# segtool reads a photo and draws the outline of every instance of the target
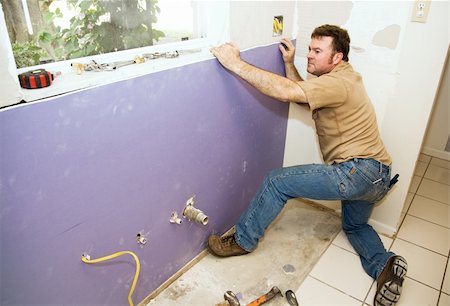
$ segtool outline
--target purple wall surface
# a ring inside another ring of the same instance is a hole
[[[135,270],[134,260],[130,255],[95,265],[84,264],[79,257],[85,252],[96,258],[124,250],[134,251],[141,260],[141,272],[133,298],[134,303],[140,302],[204,249],[207,237],[212,233],[223,233],[234,225],[268,171],[282,166],[289,104],[280,103],[261,94],[234,75],[223,69],[215,59],[205,61],[73,93],[37,103],[0,111],[1,155],[0,193],[1,251],[1,305],[125,305]],[[242,57],[251,63],[279,74],[284,74],[283,63],[276,44],[243,52]],[[195,206],[208,214],[209,223],[205,226],[184,220],[180,225],[169,223],[173,210],[181,215],[187,199],[195,194]],[[139,231],[149,239],[145,246],[139,245],[135,239]]]

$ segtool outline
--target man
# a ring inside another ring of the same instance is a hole
[[[279,46],[285,65],[286,78],[248,64],[241,59],[239,49],[230,43],[212,48],[211,52],[225,68],[242,78],[263,93],[280,101],[307,104],[312,112],[320,147],[325,164],[314,164],[289,167],[276,170],[270,172],[236,225],[234,235],[223,237],[213,235],[209,237],[208,244],[212,253],[222,257],[248,254],[255,249],[265,230],[280,212],[289,199],[302,197],[310,199],[327,200],[342,200],[342,227],[354,249],[358,252],[364,269],[370,276],[377,280],[377,291],[373,305],[394,305],[400,297],[403,280],[406,274],[407,264],[404,258],[386,250],[374,229],[367,223],[375,203],[384,197],[392,185],[390,180],[391,158],[387,152],[380,137],[376,121],[375,113],[360,76],[348,62],[350,39],[346,30],[332,25],[323,25],[313,31],[309,48],[307,71],[316,77],[306,81],[302,79],[294,65],[295,49],[291,41],[285,38]]]

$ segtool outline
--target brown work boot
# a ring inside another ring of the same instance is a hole
[[[234,234],[229,236],[221,237],[217,235],[211,235],[208,239],[208,245],[212,253],[217,256],[222,257],[237,256],[242,255],[250,253],[249,252],[240,247],[236,242]]]
[[[395,255],[389,258],[383,270],[380,274],[377,279],[377,289],[376,294],[374,300],[374,306],[394,306],[399,299],[401,294],[403,281],[406,275],[407,269],[407,262],[403,257]]]

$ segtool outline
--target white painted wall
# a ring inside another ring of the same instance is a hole
[[[294,29],[296,28],[295,1],[230,1],[230,40],[241,49],[245,49],[260,45],[277,42],[280,40],[280,36],[273,36],[272,23],[274,17],[282,15],[284,19],[284,27],[283,36],[290,37],[295,37]]]
[[[422,148],[422,152],[423,152],[432,156],[448,160],[450,161],[450,152],[444,150],[450,135],[450,95],[449,97],[450,89],[450,62],[447,54],[447,61],[443,73],[432,114]]]
[[[445,60],[449,44],[449,1],[432,1],[427,23],[418,23],[407,21],[400,48],[400,55],[398,59],[395,90],[389,100],[381,127],[381,133],[386,145],[394,160],[393,170],[401,174],[401,178],[399,182],[386,199],[374,212],[372,219],[396,230],[399,224],[399,219],[407,194],[426,129],[432,109]],[[409,9],[411,17],[412,9],[412,3],[406,2],[404,9]]]

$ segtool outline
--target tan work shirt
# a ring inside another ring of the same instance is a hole
[[[334,162],[339,163],[354,158],[372,158],[387,165],[391,165],[391,158],[384,146],[379,134],[374,108],[367,94],[360,74],[354,71],[351,65],[347,62],[341,62],[331,72],[309,80],[298,83],[305,93],[314,119],[320,146],[324,161],[329,164]]]

